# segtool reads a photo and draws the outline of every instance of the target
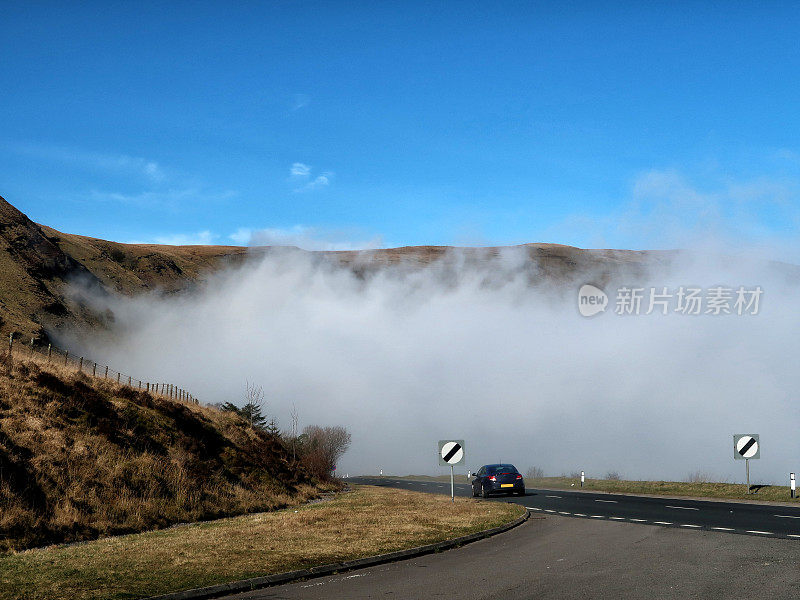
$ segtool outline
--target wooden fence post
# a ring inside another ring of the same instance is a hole
[[[117,384],[120,384],[120,380],[121,374],[122,373],[118,372],[117,380]]]
[[[52,345],[50,342],[48,345],[48,353],[47,358],[48,364],[51,360],[52,349]]]
[[[146,384],[146,392],[149,393],[150,391],[150,384],[148,381]]]
[[[68,363],[69,352],[67,350],[65,353],[65,359],[64,366],[66,367]]]
[[[95,362],[93,363],[93,367],[92,376],[95,377],[96,375],[96,371],[97,363]]]
[[[104,379],[107,379],[108,377],[108,372],[109,368],[107,365],[105,368],[105,372]]]
[[[82,372],[83,361],[83,357],[80,357],[79,368],[79,372]]]
[[[128,381],[128,386],[131,387],[131,376],[129,376]]]

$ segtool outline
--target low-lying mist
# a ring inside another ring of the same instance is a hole
[[[798,290],[793,267],[757,262],[714,260],[703,254],[676,256],[669,265],[654,266],[637,281],[590,272],[566,279],[545,280],[524,251],[512,249],[476,264],[455,251],[429,268],[384,268],[364,273],[313,254],[297,251],[273,252],[245,267],[215,275],[198,293],[114,299],[110,307],[116,320],[113,342],[102,336],[84,343],[88,354],[153,379],[180,382],[203,402],[242,402],[246,379],[264,387],[268,413],[287,429],[293,404],[303,424],[343,425],[352,432],[353,444],[339,466],[338,473],[437,473],[437,439],[464,438],[468,463],[461,471],[489,462],[512,462],[522,470],[536,464],[551,476],[583,469],[592,478],[614,470],[626,478],[683,479],[698,469],[720,480],[743,481],[745,463],[733,460],[733,433],[760,433],[763,458],[750,464],[752,481],[786,483],[789,471],[800,471],[798,335]],[[620,316],[614,313],[616,289],[621,284],[660,287],[762,286],[759,315],[705,315],[660,314]],[[577,288],[584,282],[602,282],[611,302],[605,314],[582,318],[577,309]]]

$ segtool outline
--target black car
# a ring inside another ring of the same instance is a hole
[[[523,478],[514,465],[510,464],[492,464],[482,466],[474,475],[475,479],[472,482],[472,493],[473,497],[480,496],[487,498],[492,492],[504,492],[510,494],[515,493],[521,495],[525,495],[525,486]]]

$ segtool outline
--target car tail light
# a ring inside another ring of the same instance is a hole
[[[494,476],[490,476],[488,479],[491,481],[496,481],[496,477]]]
[[[522,477],[519,473],[516,477],[517,481],[518,480],[522,479]]]

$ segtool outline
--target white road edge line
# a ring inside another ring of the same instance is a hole
[[[644,519],[637,519],[631,518],[630,521],[635,522],[646,522],[646,520]]]
[[[609,503],[618,503],[618,501],[612,500],[601,500],[597,499],[594,501],[598,502]]]
[[[667,505],[664,507],[672,509],[693,510],[697,511],[701,510],[699,508],[678,506]]]
[[[671,525],[674,523],[669,522],[659,521],[653,521],[654,524],[667,525]]]
[[[602,515],[591,515],[590,518],[598,518],[602,519],[606,517]]]
[[[543,509],[536,507],[525,507],[529,510],[533,510],[540,511]]]
[[[774,535],[773,532],[769,532],[754,530],[747,530],[746,533],[756,534],[765,535]]]
[[[574,516],[585,517],[588,515],[581,513],[574,513]]]
[[[556,511],[548,509],[545,509],[544,512],[553,513],[557,512]]]
[[[612,520],[624,520],[624,518],[622,517],[612,516],[608,518]]]
[[[800,535],[791,534],[787,534],[788,537],[795,538],[800,538]]]
[[[782,515],[777,515],[776,513],[775,517],[784,518],[800,519],[800,516]]]
[[[732,528],[720,527],[713,527],[710,529],[721,531],[736,531]]]
[[[701,526],[700,525],[690,524],[682,524],[679,526],[683,527],[692,528],[701,528]]]
[[[560,512],[557,514],[566,515],[570,515],[573,513],[567,512],[558,511]]]
[[[546,495],[547,498],[562,498],[561,496],[551,495]]]

